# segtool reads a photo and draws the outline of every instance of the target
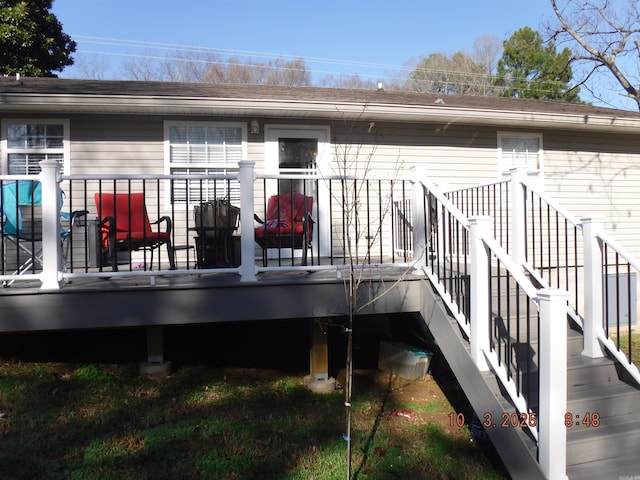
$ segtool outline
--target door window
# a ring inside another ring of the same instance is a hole
[[[278,164],[280,173],[285,174],[311,174],[315,173],[316,169],[318,146],[318,140],[309,138],[278,138]],[[307,179],[302,178],[298,179],[289,178],[279,180],[279,187],[280,193],[285,193],[298,192],[308,196],[313,196],[314,190],[314,183]]]

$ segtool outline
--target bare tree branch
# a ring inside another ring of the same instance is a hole
[[[629,0],[626,6],[618,2],[614,3],[608,0],[568,0],[564,8],[560,8],[557,0],[549,0],[560,23],[560,27],[551,35],[555,39],[567,34],[577,45],[577,52],[574,47],[574,60],[594,63],[596,65],[586,78],[591,77],[595,70],[604,67],[625,92],[625,96],[635,101],[640,110],[640,96],[637,77],[635,86],[632,76],[637,74],[640,57],[640,38],[640,18],[637,0]],[[632,42],[636,49],[628,46]],[[587,53],[580,55],[579,50]],[[635,58],[631,55],[636,52]]]

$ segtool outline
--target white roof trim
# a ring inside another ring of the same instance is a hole
[[[38,94],[21,93],[17,94],[3,93],[0,112],[49,113],[131,114],[154,115],[263,116],[298,118],[383,120],[401,122],[438,122],[536,128],[566,128],[574,130],[592,130],[636,133],[640,131],[640,118],[606,115],[589,115],[570,113],[518,111],[441,105],[405,105],[382,103],[258,99],[161,96]]]

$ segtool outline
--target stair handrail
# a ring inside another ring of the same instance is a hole
[[[498,260],[521,287],[528,297],[539,307],[537,289],[525,275],[521,267],[515,263],[506,251],[491,234],[483,234],[480,239],[493,256]],[[530,413],[532,409],[528,407],[526,399],[519,393],[517,388],[504,366],[499,363],[496,353],[482,345],[481,350],[484,358],[499,380],[519,413]],[[471,222],[464,214],[437,186],[423,178],[419,180],[426,192],[430,195],[463,226],[466,231],[471,231]],[[447,304],[455,304],[455,300],[444,288],[436,272],[424,265],[424,272],[431,281],[435,288]],[[450,310],[462,330],[468,338],[473,338],[469,323],[466,318],[450,306]],[[531,434],[537,442],[538,436],[537,427],[533,425],[528,427]]]
[[[544,190],[539,188],[535,183],[524,177],[519,180],[522,185],[533,191],[537,195],[572,224],[580,229],[582,225],[582,220],[573,214],[545,192]]]
[[[568,293],[559,289],[538,289],[529,279],[521,265],[517,263],[492,235],[490,225],[492,221],[489,216],[467,217],[434,185],[419,176],[418,181],[423,185],[425,206],[421,212],[428,232],[430,220],[437,223],[436,237],[444,237],[443,242],[438,238],[437,244],[438,250],[433,253],[436,259],[422,266],[438,293],[448,292],[438,275],[444,271],[444,282],[462,278],[460,272],[454,271],[462,264],[451,261],[461,254],[457,251],[453,254],[447,250],[459,249],[458,229],[461,224],[466,236],[462,239],[464,259],[462,265],[466,276],[467,263],[471,264],[470,294],[472,306],[463,316],[456,312],[453,295],[441,296],[469,341],[471,358],[480,371],[492,371],[519,414],[535,420],[525,426],[538,446],[538,459],[541,470],[549,478],[562,478],[566,469],[566,437],[557,432],[564,429],[562,420],[566,409],[566,371],[557,369],[556,365],[566,363],[566,329],[557,333],[553,327],[565,315]],[[514,381],[510,366],[499,358],[490,336],[491,315],[494,307],[491,303],[489,286],[493,275],[490,267],[498,262],[500,269],[516,282],[537,311],[537,318],[541,325],[540,342],[546,345],[547,354],[538,360],[540,393],[537,416],[533,415],[521,385]],[[433,268],[434,261],[445,264],[447,268]],[[471,322],[466,318],[471,311]],[[430,204],[435,199],[436,205]]]
[[[640,371],[637,367],[624,352],[620,349],[603,328],[597,328],[596,333],[598,338],[606,349],[611,353],[619,363],[632,377],[640,386]],[[596,236],[601,244],[605,244],[611,248],[616,254],[624,259],[628,264],[634,268],[636,272],[640,272],[640,261],[636,258],[625,248],[604,231],[597,231]]]
[[[529,191],[537,196],[539,200],[555,211],[558,215],[572,226],[583,235],[583,220],[574,215],[560,204],[543,190],[538,184],[530,180],[522,169],[512,169],[512,189],[515,191],[519,184],[524,198],[527,196],[527,191]],[[531,277],[544,288],[553,287],[536,268],[526,255],[520,255],[519,261]],[[571,297],[575,300],[573,303],[569,300],[567,311],[570,318],[581,328],[583,328],[584,322],[584,317],[580,312],[577,303],[577,292],[574,291]],[[514,226],[514,230],[522,230],[513,233],[512,237],[518,241],[519,236],[523,235],[527,224],[519,226]],[[524,247],[518,248],[516,247],[515,251],[524,251]],[[514,193],[514,202],[520,201]],[[524,203],[520,208],[524,209]],[[570,290],[568,285],[565,287]]]
[[[568,303],[567,308],[568,314],[583,331],[585,346],[584,353],[590,356],[602,356],[601,353],[592,354],[594,350],[598,353],[601,347],[588,348],[588,343],[590,339],[586,337],[590,335],[599,340],[601,344],[616,360],[639,385],[640,383],[640,370],[609,336],[604,328],[604,318],[605,301],[598,305],[597,311],[589,312],[582,316],[578,310],[578,306]],[[586,248],[589,239],[585,238],[588,234],[584,227],[586,222],[592,223],[592,219],[579,219],[542,190],[534,183],[518,172],[516,181],[520,182],[524,189],[528,189],[536,195],[568,222],[578,229],[582,234],[582,241]],[[600,254],[605,244],[640,274],[640,261],[630,252],[605,231],[598,222],[598,227],[592,231],[599,244]],[[523,266],[543,287],[549,287],[550,285],[531,263],[523,261]],[[598,265],[593,265],[589,271],[594,275],[602,275],[604,268],[600,260]],[[582,291],[582,297],[586,298],[595,292],[588,293]],[[598,282],[600,294],[604,297],[604,290]],[[585,276],[587,268],[587,262],[596,260],[585,259]],[[585,319],[585,315],[596,317]],[[591,329],[595,330],[593,332],[585,331]],[[590,279],[585,279],[586,284]]]
[[[416,169],[416,184],[421,186],[425,193],[424,197],[429,195],[448,211],[458,223],[468,232],[469,230],[469,220],[442,192],[435,184],[429,181],[423,169]],[[427,258],[430,254],[430,248],[434,247],[428,243],[432,242],[431,233],[426,233],[426,244],[420,256],[423,257],[421,264],[416,264],[430,280],[436,290],[442,299],[451,306],[455,305],[455,300],[451,294],[442,283],[433,267],[433,262],[429,263]],[[465,334],[469,336],[469,325],[465,316],[459,309],[454,308],[450,308],[451,313]],[[429,230],[432,226],[428,224],[432,220],[427,208],[422,213],[425,218],[424,225],[425,230]],[[419,253],[416,249],[414,256]],[[417,243],[414,248],[419,245]]]
[[[484,244],[522,289],[527,296],[539,309],[540,307],[540,300],[538,294],[538,290],[526,276],[519,265],[516,264],[508,254],[492,236],[485,235],[481,239]],[[524,413],[529,414],[533,412],[529,407],[525,398],[517,389],[513,380],[509,378],[507,370],[499,361],[495,351],[483,349],[483,353],[491,368],[498,378],[510,397],[519,413]],[[538,441],[538,431],[535,425],[526,424],[528,429],[535,440]]]

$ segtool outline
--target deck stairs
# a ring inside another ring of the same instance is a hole
[[[567,324],[568,345],[567,358],[567,413],[571,415],[571,427],[566,427],[567,437],[567,475],[569,479],[617,480],[621,478],[634,478],[640,474],[640,388],[625,377],[614,360],[606,357],[593,359],[582,355],[582,333],[568,317]],[[517,412],[492,371],[480,375],[470,359],[469,345],[456,320],[451,316],[435,292],[438,315],[430,314],[427,323],[436,341],[478,416],[490,411],[496,427],[484,429],[513,478],[544,478],[537,465],[537,446],[535,440],[523,429],[502,426],[503,420],[509,418]],[[532,373],[536,374],[537,352],[529,352],[532,356]],[[588,412],[588,425],[584,422]],[[535,411],[538,405],[530,405]]]
[[[468,339],[439,293],[425,282],[426,287],[423,297],[424,305],[422,316],[433,337],[475,412],[480,417],[489,412],[496,419],[501,419],[503,414],[510,415],[515,411],[508,398],[502,390],[499,382],[491,372],[479,373],[471,357]],[[536,442],[521,428],[492,428],[485,431],[512,478],[533,480],[545,479],[537,464]]]
[[[640,473],[640,388],[630,380],[625,380],[625,373],[621,373],[614,360],[605,357],[593,359],[582,355],[582,333],[570,327],[568,338],[568,384],[567,413],[572,416],[572,425],[567,428],[567,474],[569,478],[583,480],[637,478]]]
[[[566,435],[566,475],[555,470],[549,478],[579,480],[615,480],[640,478],[640,387],[636,374],[630,374],[618,358],[603,347],[604,357],[594,358],[583,354],[584,342],[582,326],[569,300],[565,326],[567,330],[567,403],[564,429],[557,429],[557,435]],[[493,428],[485,428],[486,433],[512,477],[516,479],[547,478],[538,462],[539,453],[536,433],[522,427],[502,426],[502,420],[518,413],[516,403],[493,367],[482,373],[472,359],[468,312],[474,312],[473,308],[460,308],[454,291],[446,288],[446,279],[462,271],[467,275],[470,269],[469,259],[455,266],[456,254],[447,255],[448,245],[446,235],[454,231],[456,239],[462,237],[465,214],[454,207],[450,209],[445,199],[439,196],[437,188],[431,185],[428,192],[438,203],[430,210],[450,222],[443,230],[440,223],[434,235],[441,235],[443,240],[432,240],[436,246],[431,274],[426,270],[430,280],[422,315],[476,414],[481,419],[488,413],[493,420]],[[513,309],[501,318],[502,313],[494,310],[496,296],[508,297],[512,305],[522,305],[523,297],[513,297],[513,289],[493,289],[496,278],[495,272],[489,272],[490,280],[489,310],[492,316],[492,333],[495,343],[492,348],[499,351],[505,364],[514,365],[515,384],[527,382],[531,387],[526,393],[529,409],[538,412],[538,379],[539,351],[537,330],[539,322],[534,321],[525,338],[515,338],[523,333],[514,326],[522,319],[513,318],[524,308]],[[543,282],[538,274],[525,269],[525,274],[533,291],[553,287]],[[474,302],[472,289],[468,287],[464,302]],[[520,263],[509,260],[515,267],[505,266],[521,271]],[[428,301],[432,294],[435,307],[430,307]],[[630,265],[637,266],[639,261],[629,259]],[[449,267],[441,268],[448,261]],[[580,292],[582,298],[588,294]]]

